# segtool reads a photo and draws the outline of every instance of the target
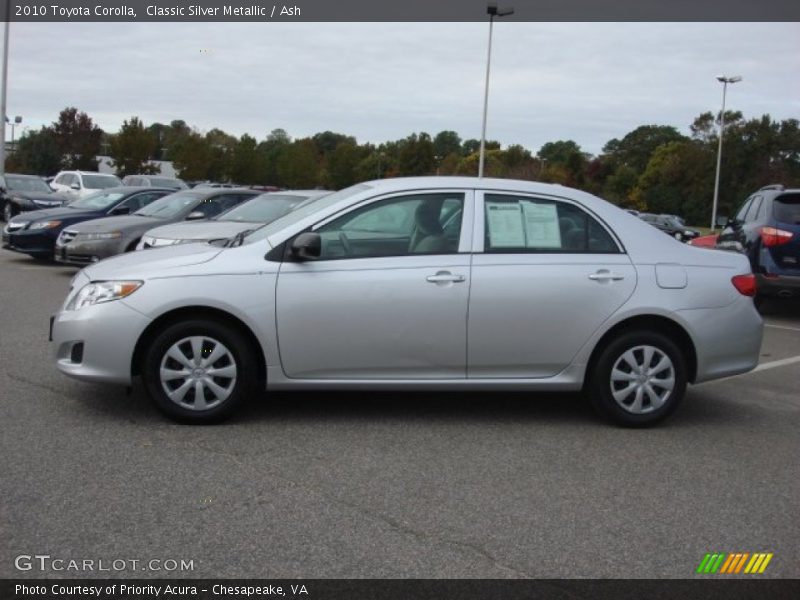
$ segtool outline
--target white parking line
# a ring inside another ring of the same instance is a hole
[[[787,326],[770,324],[769,323],[765,323],[765,327],[794,331],[800,332],[800,328]]]
[[[800,355],[796,356],[790,357],[783,359],[758,364],[752,372],[762,371],[780,367],[800,362]]]

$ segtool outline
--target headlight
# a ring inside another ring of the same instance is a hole
[[[121,299],[127,297],[138,289],[143,285],[143,281],[105,281],[86,284],[69,302],[65,308],[66,311],[78,310],[84,307],[100,303]]]
[[[688,231],[684,231],[684,235],[686,236],[690,236],[693,235],[693,232],[686,230]]]
[[[82,233],[77,236],[82,240],[87,241],[110,239],[120,238],[122,236],[122,232],[116,231],[114,232],[100,233],[96,232],[88,233]]]
[[[56,220],[52,221],[47,221],[35,222],[28,228],[31,230],[47,229],[51,229],[57,227],[61,224],[61,221]]]

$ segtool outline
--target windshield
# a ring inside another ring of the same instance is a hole
[[[800,225],[800,194],[786,194],[775,199],[773,206],[774,217],[779,222],[791,224]]]
[[[271,193],[258,196],[228,211],[219,217],[218,220],[238,222],[269,223],[285,215],[302,204],[307,200],[316,200],[321,196],[315,196],[309,199],[308,196],[302,195],[275,194]]]
[[[84,187],[90,189],[104,189],[113,187],[117,187],[122,185],[121,181],[116,176],[106,175],[86,175],[82,175]]]
[[[166,219],[174,217],[178,215],[189,206],[195,204],[202,196],[199,194],[187,192],[178,192],[164,197],[135,212],[135,215]]]
[[[22,192],[53,193],[50,187],[41,179],[34,177],[24,177],[6,176],[7,186],[10,191]]]
[[[265,239],[302,220],[314,213],[332,206],[341,201],[371,188],[372,187],[365,184],[357,184],[348,188],[321,197],[314,201],[309,201],[276,220],[257,229],[245,238],[244,243],[250,243]]]
[[[157,187],[168,187],[184,189],[188,187],[184,182],[178,179],[171,178],[149,177],[152,186]]]
[[[685,227],[677,218],[673,217],[669,217],[665,219],[665,223],[669,226],[676,228],[681,228]]]
[[[110,206],[121,199],[125,195],[122,193],[114,193],[98,192],[86,197],[74,201],[67,206],[71,208],[88,209],[95,209],[99,210],[104,209]]]

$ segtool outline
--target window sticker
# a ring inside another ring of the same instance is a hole
[[[544,248],[558,248],[562,246],[557,208],[554,204],[546,204],[523,201],[521,204],[526,242],[525,247]]]
[[[491,248],[520,247],[525,247],[525,234],[522,222],[522,210],[519,203],[497,202],[486,202],[488,234]]]

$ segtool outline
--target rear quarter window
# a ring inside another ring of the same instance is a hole
[[[773,216],[777,222],[795,224],[800,224],[800,194],[787,194],[775,198],[773,202]]]

